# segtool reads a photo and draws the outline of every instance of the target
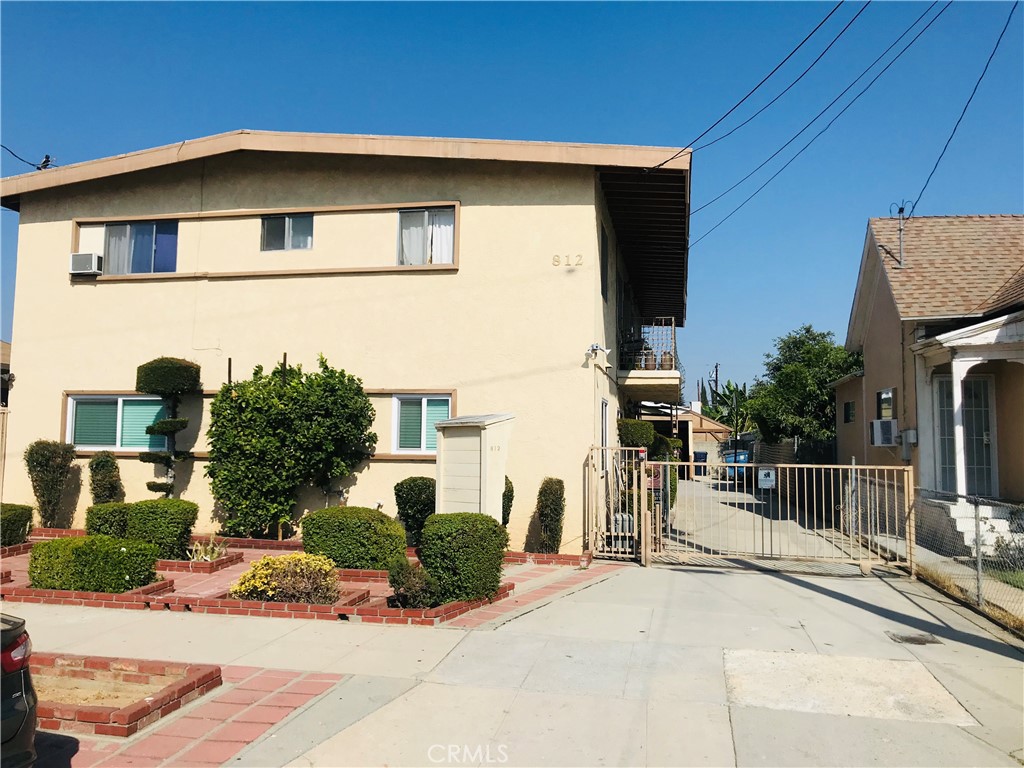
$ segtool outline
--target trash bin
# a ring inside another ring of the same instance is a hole
[[[744,450],[738,450],[736,451],[730,450],[725,453],[724,459],[726,464],[750,464],[750,459],[749,451]],[[731,480],[735,478],[744,481],[749,477],[746,468],[743,467],[727,468],[727,478]]]
[[[707,465],[708,455],[707,451],[699,452],[695,451],[693,455],[694,457],[694,463]],[[707,466],[697,466],[695,469],[695,476],[705,476],[707,473]]]

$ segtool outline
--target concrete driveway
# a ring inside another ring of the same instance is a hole
[[[811,577],[732,570],[625,567],[605,579],[495,627],[475,629],[376,627],[310,622],[19,605],[7,608],[28,618],[37,648],[341,673],[347,677],[250,744],[228,764],[242,766],[446,765],[901,766],[1017,766],[1024,755],[1024,659],[1019,642],[924,586],[905,579]]]

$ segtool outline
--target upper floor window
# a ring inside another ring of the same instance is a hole
[[[262,220],[261,251],[292,250],[311,249],[313,245],[313,214],[298,214],[296,215],[282,215],[264,216]]]
[[[146,427],[165,417],[165,406],[163,400],[159,398],[132,396],[75,396],[69,398],[67,439],[81,449],[100,449],[157,451],[166,449],[166,440],[164,436],[147,434]]]
[[[104,234],[103,273],[109,275],[175,272],[178,234],[178,221],[156,221],[106,224]]]
[[[882,389],[876,393],[876,419],[892,419],[896,418],[896,388]]]
[[[437,452],[437,437],[436,424],[449,418],[451,401],[450,396],[403,395],[395,397],[395,445],[397,451],[427,453]]]
[[[445,208],[400,210],[399,215],[399,235],[397,264],[404,265],[452,264],[454,260],[454,242],[455,208]]]

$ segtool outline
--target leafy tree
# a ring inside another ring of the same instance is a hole
[[[710,402],[706,402],[707,394],[706,390],[702,391],[702,414],[735,429],[739,433],[752,431],[757,427],[751,417],[748,404],[748,393],[746,384],[740,384],[727,380],[722,389],[711,393]]]
[[[370,430],[375,412],[358,378],[331,367],[321,355],[318,372],[304,373],[300,366],[279,365],[269,375],[258,365],[251,379],[224,385],[212,403],[209,437],[210,459],[206,474],[211,480],[211,491],[226,514],[223,530],[230,535],[260,536],[290,520],[297,490],[308,483],[320,487],[327,495],[334,480],[347,476],[373,452],[377,438]]]
[[[817,332],[809,325],[805,325],[775,340],[775,352],[765,354],[765,378],[757,380],[751,392],[747,407],[764,440],[772,443],[791,436],[817,440],[832,440],[835,435],[835,394],[828,384],[861,368],[863,364],[860,354],[851,354],[835,342],[833,332]]]

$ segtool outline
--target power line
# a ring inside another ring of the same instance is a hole
[[[52,161],[49,155],[45,155],[43,161],[40,163],[34,163],[23,158],[5,145],[0,144],[0,148],[5,150],[18,160],[30,166],[36,170],[41,170],[53,167],[58,167]]]
[[[709,147],[726,138],[745,126],[774,104],[805,77],[818,63],[834,45],[848,30],[868,7],[873,0],[868,0],[864,4],[843,28],[811,63],[803,70],[799,76],[769,102],[763,106],[747,119],[724,134],[702,145],[694,147],[694,152]]]
[[[654,166],[650,170],[654,170],[662,167],[689,150],[685,147],[691,147],[716,127],[746,101],[794,55],[798,52],[803,45],[814,35],[843,4],[844,0],[840,0],[822,20],[788,55],[739,101],[709,127],[684,147],[669,158]]]
[[[830,122],[769,178],[739,205],[696,240],[689,244],[691,248],[709,235],[741,209],[789,166],[838,120],[863,94],[867,92],[888,69],[899,60],[902,56],[938,19],[952,4],[953,0],[949,0],[940,10],[890,62],[838,113],[832,118]]]
[[[990,295],[984,300],[968,312],[965,314],[969,315],[973,314],[986,305],[994,298],[998,295],[1019,275],[1024,271],[1024,264],[1016,270]]]
[[[1015,2],[1011,8],[1003,27],[980,75],[972,90],[966,103],[933,167],[916,199],[911,207],[908,219],[913,217],[916,207],[943,158],[977,91],[999,47],[1013,16],[1020,2]]]
[[[782,146],[741,179],[713,198],[692,211],[692,216],[716,202],[744,183],[780,154],[801,135],[807,130],[848,92],[869,72],[918,25],[925,16],[938,4],[939,0],[935,0],[926,10],[905,29],[902,33],[828,104],[822,109]]]

